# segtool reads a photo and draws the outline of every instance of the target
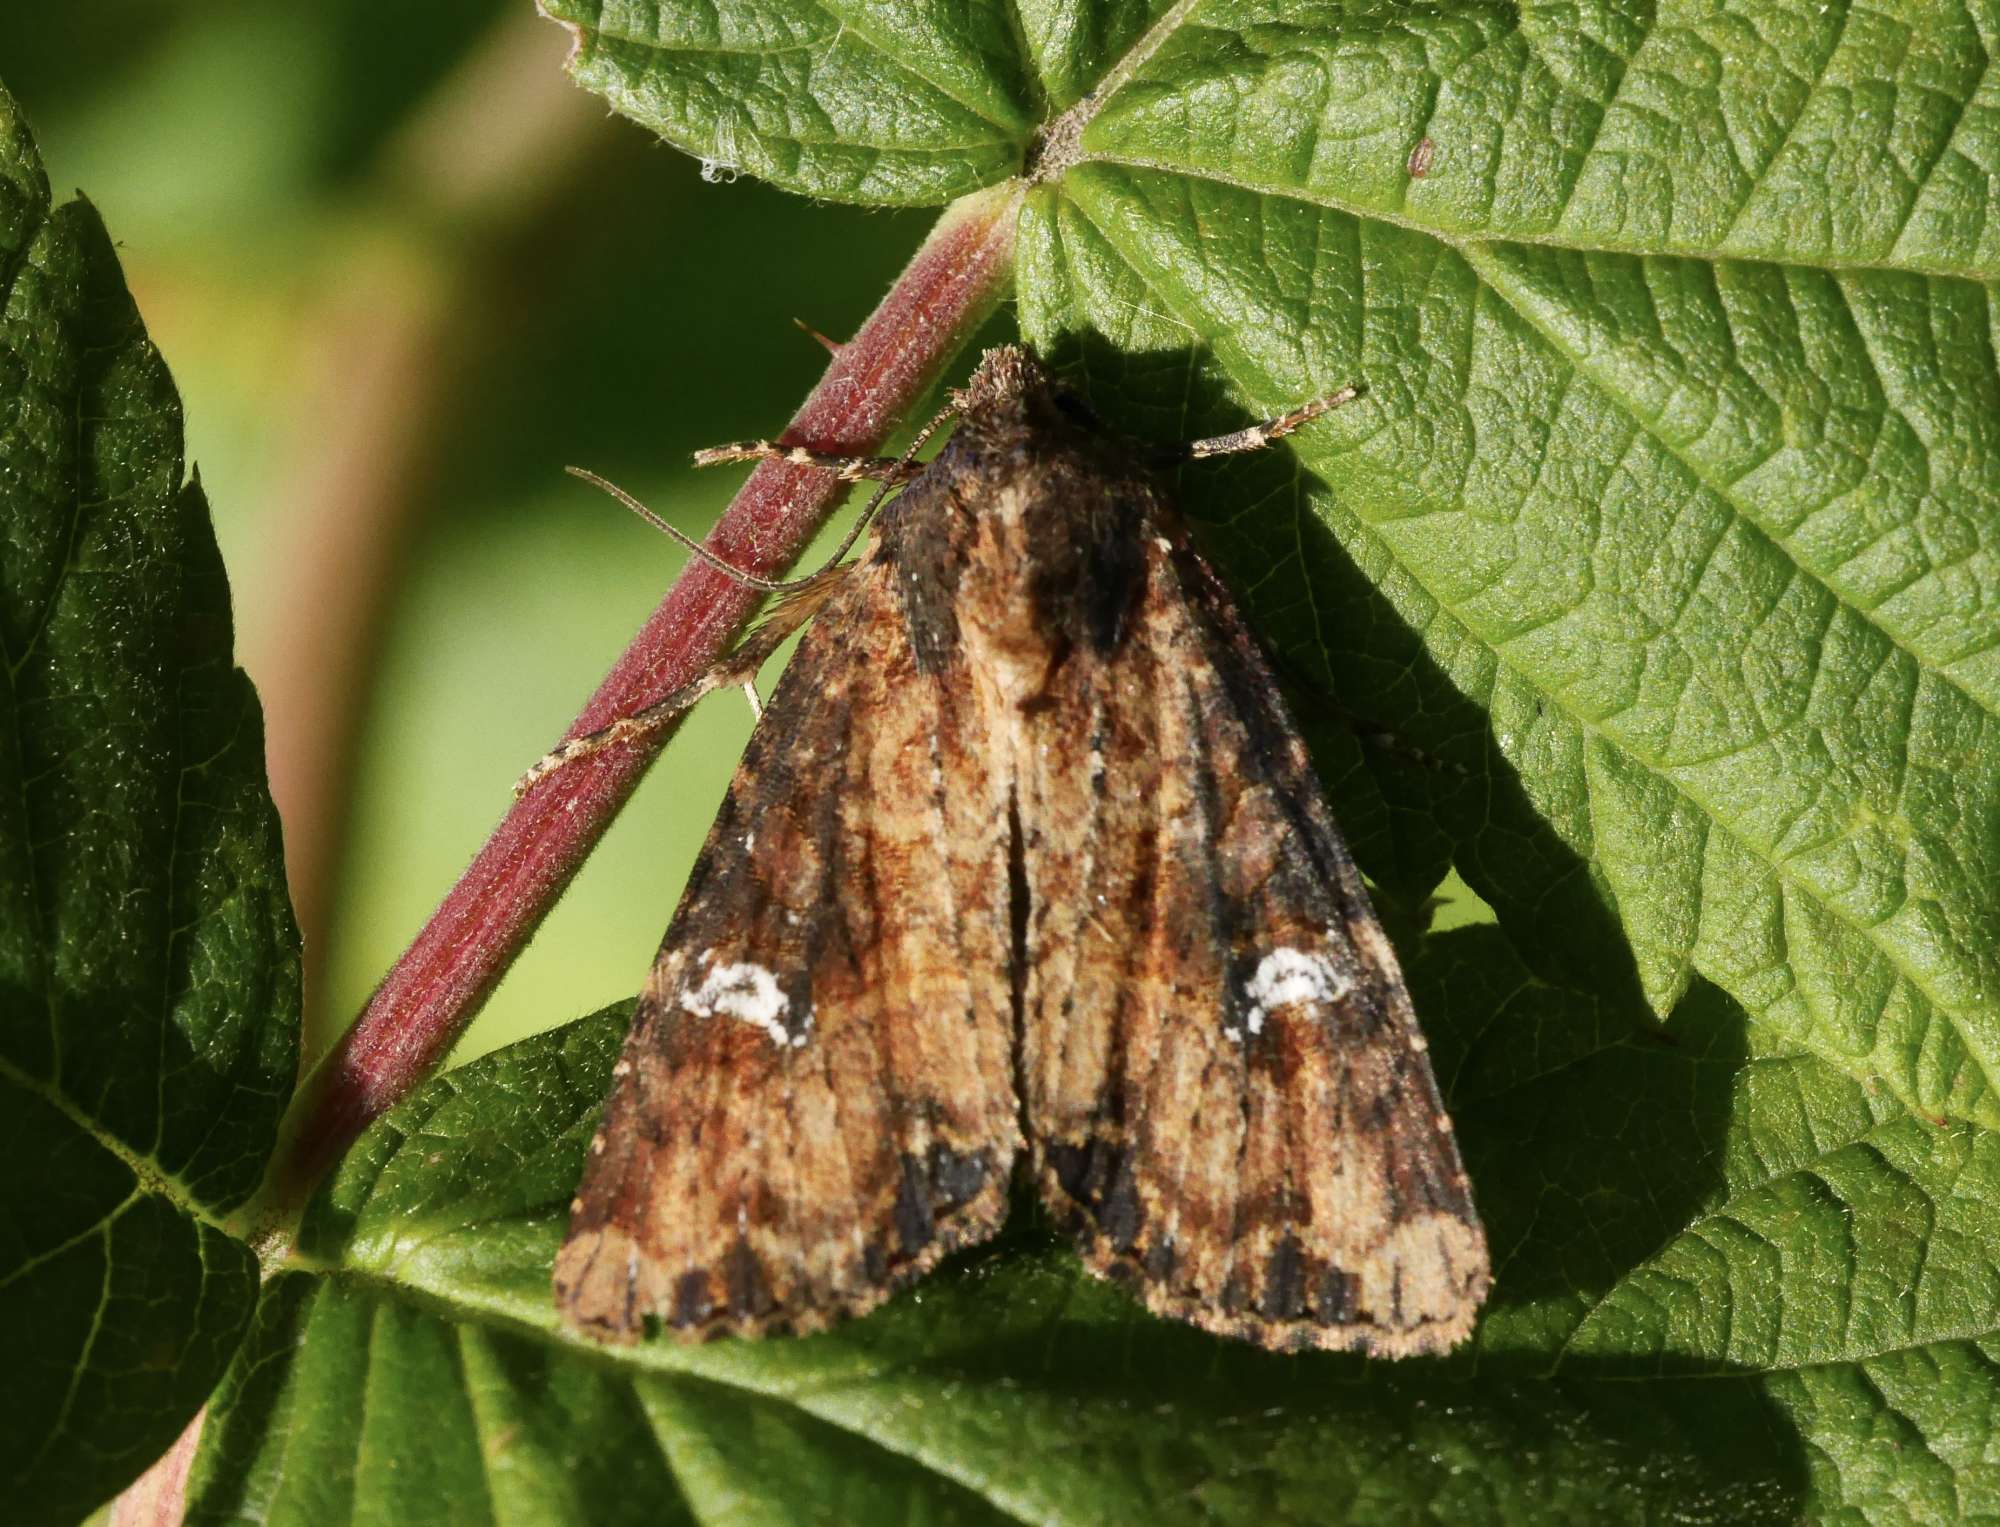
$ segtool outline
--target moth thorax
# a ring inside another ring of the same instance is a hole
[[[1002,487],[981,516],[959,584],[960,629],[969,662],[1003,704],[1018,705],[1042,693],[1063,635],[1035,596],[1037,571],[1048,552],[1023,510],[1031,495],[1018,488]]]

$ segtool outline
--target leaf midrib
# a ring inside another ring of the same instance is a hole
[[[1913,1341],[1879,1345],[1857,1354],[1794,1362],[1775,1362],[1754,1367],[1726,1366],[1727,1361],[1701,1356],[1718,1364],[1713,1370],[1686,1372],[1640,1372],[1591,1375],[1592,1381],[1650,1383],[1687,1380],[1704,1381],[1765,1378],[1841,1369],[1865,1370],[1867,1364],[1949,1345],[1974,1344],[2000,1334],[2000,1324],[1951,1331]],[[1554,1352],[1547,1377],[1552,1381],[1565,1376],[1562,1371],[1563,1362],[1574,1355],[1579,1360],[1601,1360],[1606,1353],[1573,1353],[1572,1344],[1586,1319],[1609,1299],[1611,1292],[1624,1283],[1623,1278],[1602,1296],[1592,1301],[1577,1325]],[[1647,1355],[1661,1359],[1685,1356],[1664,1349]]]
[[[1509,310],[1535,331],[1576,374],[1588,380],[1642,434],[1666,452],[1696,482],[1727,508],[1734,522],[1780,553],[1791,568],[1923,673],[1950,690],[1989,720],[2000,720],[2000,710],[1965,688],[1943,665],[1913,650],[1897,635],[1879,622],[1874,611],[1858,604],[1823,573],[1804,562],[1782,536],[1761,524],[1740,501],[1733,482],[1724,483],[1691,457],[1680,444],[1654,426],[1629,400],[1557,331],[1548,325],[1495,274],[1491,250],[1507,241],[1475,240],[1455,247],[1484,286],[1507,304]],[[1885,416],[1894,411],[1884,404]]]
[[[921,1362],[862,1362],[806,1380],[760,1382],[754,1373],[709,1371],[693,1367],[642,1364],[526,1314],[526,1300],[497,1298],[481,1301],[401,1279],[389,1273],[342,1264],[295,1259],[285,1269],[291,1273],[346,1284],[371,1295],[409,1305],[459,1326],[477,1326],[547,1347],[562,1356],[599,1366],[627,1385],[648,1379],[708,1385],[729,1393],[792,1408],[894,1456],[916,1464],[968,1490],[1007,1515],[1024,1521],[1039,1520],[993,1496],[985,1485],[964,1479],[923,1455],[893,1446],[840,1416],[837,1409],[811,1402],[819,1395],[839,1395],[901,1376],[924,1379],[930,1372]],[[1825,1370],[1859,1369],[1884,1359],[1958,1343],[1976,1343],[2000,1333],[2000,1324],[1960,1329],[1809,1361],[1778,1362],[1756,1367],[1719,1363],[1711,1372],[1639,1372],[1590,1375],[1592,1382],[1656,1383],[1665,1380],[1748,1380]],[[1658,1249],[1588,1302],[1561,1343],[1549,1353],[1549,1366],[1536,1380],[1554,1383],[1578,1376],[1562,1371],[1582,1326],[1632,1274],[1658,1256]],[[1482,1373],[1468,1372],[1468,1391],[1483,1381]]]
[[[1831,272],[1876,271],[1965,281],[1989,291],[2000,273],[1941,261],[1867,259],[1850,256],[1816,256],[1810,260],[1793,260],[1654,242],[1624,243],[1525,230],[1504,232],[1453,229],[1394,210],[1332,196],[1316,188],[1259,179],[1122,150],[1085,149],[1076,164],[1143,170],[1206,182],[1256,195],[1278,197],[1425,235],[1459,251],[1470,245],[1511,244],[1585,254],[1621,255],[1766,265]]]

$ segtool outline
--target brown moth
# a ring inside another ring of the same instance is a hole
[[[847,471],[909,482],[881,513],[864,556],[807,582],[777,630],[816,616],[761,718],[645,984],[554,1272],[564,1320],[603,1340],[634,1340],[651,1319],[683,1338],[812,1329],[862,1310],[1002,1224],[1018,1159],[1092,1271],[1128,1289],[1155,1312],[1273,1349],[1340,1348],[1391,1357],[1448,1350],[1468,1333],[1490,1280],[1484,1234],[1401,975],[1260,649],[1141,453],[1112,437],[1023,350],[991,350],[955,401],[958,429],[932,464],[858,463]],[[1180,449],[1177,460],[1260,446],[1351,392],[1265,426]],[[709,455],[819,457],[756,442]],[[775,643],[775,633],[747,644],[738,679]]]

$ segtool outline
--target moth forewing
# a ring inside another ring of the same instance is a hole
[[[1011,1080],[1004,816],[998,828],[980,756],[955,742],[964,730],[953,694],[921,681],[897,615],[896,566],[877,543],[808,630],[758,724],[643,991],[555,1270],[556,1295],[569,1322],[607,1339],[633,1340],[649,1316],[686,1336],[810,1328],[869,1307],[954,1247],[988,1237],[1000,1224],[1019,1133]]]
[[[946,1253],[997,1231],[1018,1150],[1092,1271],[1128,1286],[1154,1311],[1277,1349],[1340,1348],[1393,1356],[1444,1350],[1468,1333],[1489,1278],[1483,1233],[1402,979],[1259,647],[1139,453],[1095,428],[1024,351],[990,351],[961,395],[957,433],[882,514],[864,557],[827,599],[759,723],[641,999],[555,1274],[565,1318],[603,1337],[631,1339],[649,1317],[685,1337],[809,1327],[868,1308]],[[1270,426],[1197,444],[1194,456],[1258,445],[1324,410],[1311,405]]]
[[[1023,1032],[1026,1125],[1045,1199],[1077,1232],[1088,1266],[1133,1288],[1154,1310],[1274,1347],[1347,1347],[1392,1355],[1444,1349],[1465,1334],[1487,1281],[1483,1236],[1400,976],[1261,651],[1160,494],[1107,477],[1101,505],[1068,507],[1094,522],[1125,516],[1117,537],[1137,550],[1121,635],[1096,647],[1080,642],[1019,721],[1017,793],[1031,902]],[[1079,632],[1093,616],[1086,600],[1068,618]]]

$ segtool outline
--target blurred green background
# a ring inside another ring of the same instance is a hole
[[[0,18],[0,73],[37,132],[58,197],[77,187],[98,203],[185,401],[189,454],[209,491],[236,601],[239,657],[263,693],[293,889],[308,940],[310,1044],[316,1049],[349,1020],[506,808],[510,781],[556,739],[681,567],[681,551],[561,470],[584,463],[628,487],[683,527],[700,531],[721,511],[742,473],[696,474],[685,463],[696,446],[776,430],[822,371],[826,357],[793,318],[840,338],[865,316],[933,219],[810,204],[749,182],[717,183],[570,84],[562,70],[566,38],[525,0],[439,0],[395,8],[349,0],[83,0],[66,6],[9,4]],[[460,1047],[462,1058],[631,994],[643,976],[749,726],[747,706],[722,699],[700,709]]]

